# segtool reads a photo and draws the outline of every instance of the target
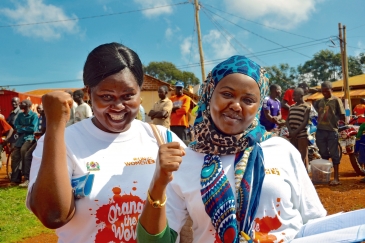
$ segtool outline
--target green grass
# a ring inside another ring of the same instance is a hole
[[[7,187],[5,188],[0,188],[0,242],[5,242],[9,243],[22,241],[22,239],[38,235],[42,233],[52,233],[55,231],[45,228],[35,216],[27,209],[25,205],[25,201],[27,189],[16,187]]]

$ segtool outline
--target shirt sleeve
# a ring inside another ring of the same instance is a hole
[[[270,102],[268,98],[265,98],[263,102],[262,109],[265,110],[270,110]]]
[[[170,114],[172,110],[173,104],[171,100],[167,100],[169,101],[165,102],[164,106],[162,108],[163,111],[166,111]]]
[[[2,127],[4,133],[8,131],[12,128],[3,118],[0,118],[0,124]]]
[[[137,230],[137,242],[140,243],[148,242],[151,243],[175,243],[178,235],[174,230],[170,229],[168,225],[166,227],[161,233],[154,235],[149,234],[138,221]]]
[[[89,105],[88,104],[84,107],[86,107],[86,111],[84,112],[86,112],[86,116],[87,118],[92,116],[92,111]]]
[[[338,103],[338,110],[339,108],[338,113],[340,115],[344,115],[345,113],[344,107],[341,100],[339,99],[337,99]]]
[[[292,97],[292,93],[290,89],[289,89],[284,93],[283,100],[284,100],[288,102],[289,103],[291,101]]]

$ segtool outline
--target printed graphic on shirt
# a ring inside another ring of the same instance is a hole
[[[318,120],[320,121],[318,123],[325,125],[328,125],[330,123],[329,118],[329,112],[331,112],[331,107],[327,105],[323,108],[321,107],[319,110],[318,114],[321,114],[318,116],[320,116]]]
[[[125,162],[125,165],[128,166],[141,165],[154,164],[155,162],[155,160],[151,157],[142,157],[138,158],[133,158],[133,161],[131,162]]]
[[[274,217],[269,216],[265,216],[262,218],[255,218],[254,223],[253,230],[255,231],[254,234],[254,242],[267,243],[273,243],[277,242],[277,238],[274,234],[269,234],[271,231],[279,229],[282,225],[279,219],[278,214],[279,216],[281,211],[277,210],[277,215],[273,216]],[[279,207],[280,205],[281,198],[277,198],[277,203],[276,207]],[[282,240],[278,242],[285,242]]]
[[[86,163],[87,171],[98,171],[100,170],[100,166],[98,162],[90,161],[92,162],[88,162]]]
[[[142,211],[145,201],[131,193],[122,193],[122,189],[119,187],[112,188],[113,198],[109,199],[109,204],[103,205],[99,207],[96,211],[95,218],[96,216],[96,224],[101,226],[96,235],[95,239],[95,243],[114,242],[134,243],[137,242],[136,237],[136,231],[137,227],[138,219]],[[138,189],[134,186],[132,189],[134,191]]]

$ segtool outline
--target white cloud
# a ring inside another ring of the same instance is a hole
[[[174,29],[170,27],[168,27],[165,32],[165,36],[167,40],[171,41],[176,34],[176,33],[180,31],[180,28],[179,27],[175,27]]]
[[[232,46],[229,42],[231,38],[227,36],[226,38],[222,36],[222,34],[216,30],[211,30],[208,34],[203,36],[203,42],[206,47],[207,45],[207,47],[203,49],[207,49],[210,50],[210,55],[212,59],[226,58],[235,54],[237,54],[237,52]]]
[[[134,0],[134,2],[140,5],[144,8],[150,8],[168,5],[173,3],[172,2],[171,0]],[[167,7],[165,7],[147,10],[143,11],[143,14],[147,17],[154,17],[165,14],[170,14],[174,11],[173,10],[171,6]]]
[[[316,10],[315,7],[317,3],[325,1],[323,0],[262,0],[258,1],[246,0],[224,0],[228,10],[230,12],[248,19],[259,19],[263,23],[270,26],[284,29],[288,29],[292,28],[301,23],[307,21],[310,15]]]
[[[67,19],[72,18],[78,17],[74,15],[68,17],[64,12],[62,8],[49,4],[48,5],[43,3],[43,0],[25,0],[21,3],[16,3],[16,8],[14,9],[4,8],[0,9],[0,14],[5,15],[15,23],[13,24],[35,23]],[[45,24],[40,24],[20,26],[14,27],[16,31],[25,36],[31,37],[42,38],[45,40],[57,39],[60,38],[63,33],[75,33],[79,30],[77,25],[77,21],[66,21],[62,22],[57,22]]]
[[[79,70],[81,71],[77,72],[76,77],[76,79],[81,79],[82,81],[83,77],[83,70]]]

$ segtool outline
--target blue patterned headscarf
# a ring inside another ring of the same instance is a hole
[[[211,218],[212,223],[216,230],[222,242],[232,242],[237,243],[244,239],[242,234],[251,235],[252,233],[251,227],[259,202],[262,184],[264,176],[263,154],[259,143],[265,139],[265,130],[259,123],[258,115],[260,112],[264,98],[268,95],[268,81],[266,71],[257,64],[244,56],[233,56],[217,65],[208,76],[206,83],[202,86],[202,91],[197,117],[193,128],[193,132],[196,140],[192,142],[189,146],[192,150],[205,154],[201,175],[201,193],[203,202],[207,213]],[[254,120],[248,128],[240,134],[234,135],[226,135],[217,130],[212,120],[210,113],[210,102],[215,88],[220,80],[226,76],[234,73],[240,73],[248,76],[257,82],[260,92],[260,107]],[[220,156],[229,154],[235,154],[235,191],[237,200],[235,201],[234,192],[224,172]]]

